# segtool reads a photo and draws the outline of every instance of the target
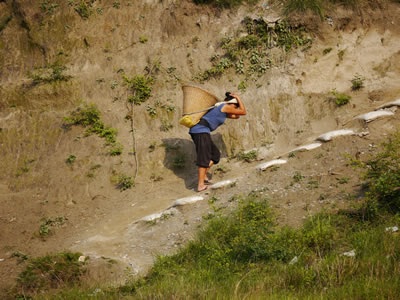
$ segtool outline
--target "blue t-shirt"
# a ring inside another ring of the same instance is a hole
[[[226,104],[222,104],[212,109],[208,112],[201,118],[205,119],[208,123],[210,127],[201,124],[197,124],[194,126],[190,128],[189,133],[209,133],[215,130],[221,125],[224,123],[227,117],[227,114],[221,111],[222,107]]]

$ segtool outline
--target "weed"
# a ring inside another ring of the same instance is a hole
[[[116,185],[117,189],[121,190],[122,191],[126,191],[124,190],[131,189],[134,185],[134,181],[132,177],[122,174],[120,174],[117,179]]]
[[[63,127],[68,130],[73,126],[82,126],[86,128],[85,135],[97,134],[101,138],[105,139],[105,145],[111,147],[109,154],[114,156],[122,154],[122,145],[116,142],[117,130],[111,127],[105,126],[101,119],[100,112],[94,104],[84,104],[71,113],[70,116],[64,118]]]
[[[316,180],[309,180],[307,184],[307,188],[310,189],[315,189],[319,187],[319,182]]]
[[[173,128],[173,125],[167,120],[166,119],[162,119],[161,122],[160,131],[165,132],[167,132]]]
[[[50,83],[57,82],[68,81],[73,77],[69,75],[65,75],[64,73],[67,69],[68,68],[60,64],[62,63],[57,62],[42,68],[38,68],[28,74],[31,79],[32,79],[34,84],[45,83]]]
[[[258,154],[257,150],[253,150],[245,152],[242,151],[235,155],[236,159],[240,161],[251,162],[257,160]]]
[[[332,50],[331,46],[330,48],[327,48],[323,50],[323,55],[326,55],[332,51]]]
[[[237,74],[242,74],[247,78],[254,76],[259,77],[266,73],[273,63],[271,58],[269,57],[270,49],[278,47],[288,51],[295,47],[308,45],[311,40],[305,36],[305,28],[301,27],[293,27],[285,20],[276,22],[273,27],[261,18],[257,19],[247,17],[242,20],[242,31],[248,33],[237,38],[225,37],[220,41],[220,48],[224,51],[222,55],[213,55],[210,60],[212,64],[211,68],[204,71],[193,78],[202,82],[214,78],[218,78],[224,74],[228,69],[234,69]],[[246,89],[245,80],[239,86],[239,90],[243,91]]]
[[[29,259],[28,255],[25,254],[19,251],[17,251],[12,253],[11,257],[16,257],[18,261],[18,263],[21,263]]]
[[[340,107],[341,106],[348,104],[351,99],[351,96],[347,95],[343,93],[341,93],[337,92],[335,89],[331,91],[331,93],[333,96],[333,100],[335,101],[336,105]]]
[[[71,156],[70,154],[66,160],[65,159],[66,164],[71,165],[69,166],[73,165],[73,164],[76,160],[76,156],[71,154]]]
[[[364,87],[364,82],[365,78],[362,76],[358,74],[356,74],[351,81],[352,84],[351,89],[354,91],[359,90]]]
[[[139,38],[139,42],[143,44],[147,43],[148,42],[148,38],[145,36],[140,36]]]
[[[298,182],[302,181],[303,178],[304,180],[305,176],[303,176],[300,172],[296,171],[292,178],[293,178],[294,182],[298,183]]]
[[[338,57],[339,61],[343,61],[344,53],[345,55],[345,50],[342,50],[338,51]]]
[[[342,178],[337,178],[338,183],[341,184],[345,184],[349,182],[349,178],[347,177],[340,177]]]
[[[129,89],[131,93],[131,94],[128,98],[128,102],[132,103],[136,105],[139,105],[143,103],[148,99],[151,97],[152,87],[154,81],[153,77],[146,77],[142,75],[138,75],[131,78],[128,77],[124,75],[123,78]]]
[[[39,229],[39,235],[43,238],[48,236],[51,232],[51,228],[53,227],[57,227],[62,225],[65,224],[65,223],[67,219],[64,217],[57,217],[53,219],[49,218],[46,218],[42,219],[42,222]]]
[[[41,11],[47,14],[53,14],[59,6],[57,3],[52,3],[48,0],[45,0],[40,3],[40,7]]]
[[[76,4],[74,0],[70,0],[69,3],[70,6],[73,6],[74,9],[82,19],[88,19],[92,13],[92,9],[91,7],[92,5],[92,1],[79,0],[78,4],[77,2]]]

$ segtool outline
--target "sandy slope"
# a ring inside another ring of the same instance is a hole
[[[82,138],[82,129],[76,128],[67,133],[54,130],[55,143],[47,147],[46,141],[40,142],[40,164],[35,165],[35,178],[14,181],[4,177],[0,185],[0,200],[1,206],[0,287],[8,286],[23,267],[12,254],[20,251],[33,257],[67,249],[80,252],[90,257],[90,278],[108,283],[123,282],[127,273],[136,274],[147,270],[156,255],[172,253],[194,235],[205,214],[214,213],[209,201],[227,210],[236,205],[239,198],[251,192],[262,193],[269,198],[281,224],[299,225],[305,216],[324,209],[334,210],[349,205],[361,195],[358,176],[349,165],[345,155],[367,158],[387,135],[399,128],[400,113],[393,108],[394,115],[366,123],[354,120],[355,116],[372,111],[380,105],[400,98],[400,24],[397,19],[400,7],[393,4],[385,14],[377,11],[361,19],[341,10],[332,16],[333,23],[322,22],[311,49],[294,53],[260,80],[260,87],[251,87],[242,94],[250,114],[235,124],[232,120],[214,136],[228,156],[235,145],[245,150],[258,149],[258,161],[247,163],[224,158],[221,165],[226,172],[221,174],[214,168],[213,181],[233,180],[235,184],[200,194],[194,192],[196,171],[193,164],[194,153],[186,129],[177,127],[166,133],[160,132],[157,125],[143,117],[143,109],[137,119],[137,136],[141,149],[141,171],[133,189],[122,192],[116,190],[109,180],[114,170],[129,172],[135,167],[129,152],[118,158],[104,156],[102,141],[94,137]],[[214,13],[184,2],[165,1],[161,5],[147,1],[144,7],[127,7],[122,11],[109,9],[103,17],[97,16],[84,22],[75,20],[68,38],[88,37],[91,48],[75,47],[70,53],[69,68],[78,82],[72,98],[82,97],[98,104],[107,123],[117,128],[126,150],[131,147],[131,134],[125,120],[126,110],[120,101],[110,101],[116,97],[122,97],[126,92],[120,84],[115,90],[108,87],[119,78],[115,71],[122,67],[131,70],[142,70],[148,59],[161,58],[163,65],[178,67],[181,79],[189,79],[193,73],[206,67],[209,58],[222,34],[232,32],[243,16],[251,12],[243,8],[235,12]],[[355,134],[334,139],[313,150],[288,155],[294,148],[312,143],[319,135],[336,129],[353,129]],[[6,91],[15,81],[25,81],[23,57],[16,55],[2,65],[10,69],[10,74],[2,74],[2,85]],[[24,109],[8,108],[2,101],[0,127],[7,131],[27,123]],[[188,155],[187,171],[173,171],[167,161],[174,155],[159,146],[162,142],[180,146]],[[68,221],[54,230],[54,234],[42,241],[37,233],[41,219],[63,215]],[[157,98],[164,100],[171,98],[179,109],[181,94],[179,83],[166,80],[164,85],[157,85]],[[235,78],[209,82],[204,85],[215,93],[236,88]],[[352,95],[350,105],[338,108],[328,99],[332,89]],[[286,159],[287,164],[261,172],[255,166],[278,157]],[[171,208],[176,199],[201,195],[204,199],[193,204]],[[365,88],[356,92],[350,91],[351,80],[357,73],[365,77]],[[49,112],[58,121],[77,103],[72,101],[63,110],[52,106]],[[102,165],[93,181],[84,175],[95,164]],[[72,169],[63,162],[72,153],[79,157]],[[274,11],[258,8],[256,12],[271,16]],[[28,7],[24,13],[31,22],[34,14]],[[139,36],[147,36],[149,41],[146,45],[138,42]],[[16,61],[22,66],[16,72],[10,68]],[[4,31],[2,38],[11,38],[12,32]],[[154,152],[148,150],[152,142],[158,146]],[[161,176],[162,180],[150,180],[151,175]],[[8,158],[19,160],[17,151]],[[149,215],[153,222],[139,221]],[[44,108],[34,103],[32,111]],[[161,218],[155,214],[166,212],[170,214]],[[118,264],[109,264],[107,259],[116,259]],[[322,53],[329,48],[333,48],[326,55]],[[10,183],[21,184],[19,189]],[[50,92],[47,101],[53,100]],[[162,20],[160,25],[154,18]]]

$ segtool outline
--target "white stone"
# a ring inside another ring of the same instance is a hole
[[[345,256],[350,257],[355,257],[356,253],[355,254],[355,250],[352,250],[348,252],[345,252],[341,255]]]
[[[400,99],[397,99],[397,100],[384,104],[377,108],[377,110],[385,108],[388,108],[394,106],[400,106]]]
[[[162,214],[163,213],[155,213],[144,217],[140,219],[141,221],[150,222],[158,219],[161,218]]]
[[[314,143],[313,143],[306,145],[301,146],[296,148],[291,151],[292,152],[303,151],[307,151],[315,149],[321,146],[322,144],[318,142]]]
[[[234,183],[236,181],[230,180],[223,180],[225,181],[221,181],[214,184],[209,187],[212,189],[217,189],[228,186]]]
[[[371,122],[371,121],[381,117],[392,116],[394,115],[394,113],[390,111],[383,110],[380,110],[371,112],[361,115],[357,116],[356,119],[360,119],[365,121],[366,122]]]
[[[86,258],[86,256],[80,256],[78,259],[79,262],[85,262]]]
[[[204,200],[205,199],[201,196],[190,196],[192,197],[187,197],[178,199],[173,203],[173,207],[178,206],[180,206],[188,204],[195,203],[195,202]]]
[[[256,168],[257,169],[262,171],[272,166],[283,164],[287,163],[287,161],[282,159],[276,159],[268,162],[257,165]]]
[[[317,139],[317,140],[325,142],[332,140],[332,138],[339,136],[352,135],[356,133],[353,130],[349,129],[340,129],[342,130],[337,130],[328,132],[319,136]]]
[[[394,227],[387,227],[385,230],[385,231],[396,232],[399,230],[397,226],[392,226]]]

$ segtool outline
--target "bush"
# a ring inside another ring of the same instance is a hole
[[[351,99],[351,96],[347,95],[343,93],[340,93],[335,90],[334,89],[331,93],[333,96],[333,100],[334,100],[336,105],[340,107],[341,106],[345,105],[349,103]]]
[[[78,283],[81,276],[85,273],[84,263],[80,262],[79,257],[83,254],[79,253],[63,252],[62,253],[40,257],[32,260],[28,265],[24,271],[20,273],[17,279],[17,291],[23,291],[24,295],[25,300],[25,296],[35,294],[44,291],[72,285]]]
[[[400,151],[399,153],[400,145],[400,131],[398,131],[390,137],[388,141],[382,144],[383,150],[365,164],[366,170],[365,178],[368,180],[368,184],[369,190],[367,194],[368,199],[372,205],[376,201],[377,206],[398,214],[400,211]]]

